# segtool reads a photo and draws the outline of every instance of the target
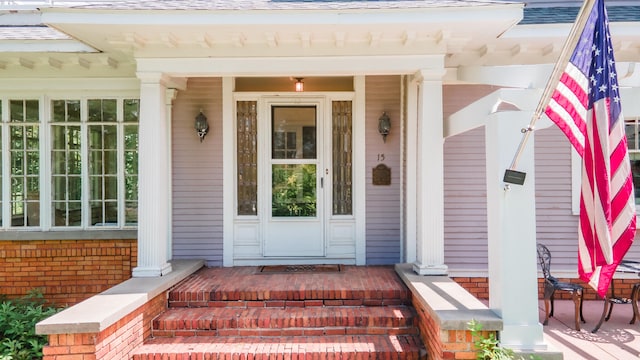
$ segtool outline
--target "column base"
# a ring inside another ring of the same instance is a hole
[[[539,323],[534,324],[512,325],[504,324],[503,329],[500,333],[500,341],[502,346],[521,352],[532,351],[545,351],[549,350],[548,345],[544,340],[543,331],[543,326]]]
[[[158,277],[166,275],[172,271],[172,267],[170,263],[166,263],[159,266],[154,266],[144,267],[138,266],[132,270],[132,277]]]
[[[424,265],[417,261],[414,262],[412,267],[414,272],[419,275],[443,275],[448,276],[448,266],[443,264],[439,265]]]

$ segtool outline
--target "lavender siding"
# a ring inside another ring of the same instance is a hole
[[[566,138],[557,127],[552,127],[537,131],[535,136],[536,176],[536,198],[537,240],[549,247],[553,255],[553,268],[575,272],[577,268],[577,250],[578,216],[572,214],[571,205],[571,148]],[[640,243],[636,235],[636,240],[625,258],[640,260]]]
[[[392,264],[400,261],[400,237],[401,215],[400,176],[401,172],[400,163],[400,120],[401,76],[367,76],[366,81],[366,122],[365,126],[366,150],[366,235],[366,264]],[[372,185],[372,169],[382,163],[391,168],[391,185]],[[391,120],[391,129],[385,144],[377,130],[378,119],[382,114],[385,110]],[[378,154],[384,154],[384,161],[378,161]]]
[[[486,183],[485,172],[486,165],[484,133],[484,128],[480,127],[445,139],[444,152],[444,189],[445,203],[444,208],[445,263],[453,270],[486,270],[488,266]],[[443,110],[445,118],[473,102],[489,94],[498,88],[487,86],[445,86],[443,90]]]
[[[445,140],[444,172],[445,210],[444,208],[445,263],[453,270],[464,270],[487,269],[488,248],[487,243],[487,206],[486,195],[484,126]]]
[[[177,97],[174,101],[172,126],[173,196],[173,259],[205,259],[209,266],[222,266],[222,237],[223,233],[222,210],[223,195],[222,180],[222,106],[221,99],[222,91],[221,78],[189,78],[186,91],[179,91]],[[200,142],[194,129],[194,120],[200,110],[207,116],[210,128],[209,132],[204,141]]]

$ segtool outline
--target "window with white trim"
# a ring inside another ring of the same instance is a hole
[[[0,103],[1,124],[0,129],[0,180],[3,190],[0,196],[0,227],[5,230],[18,229],[112,229],[129,228],[137,226],[138,192],[138,130],[139,100],[124,98],[88,98],[84,99],[55,99],[48,101],[25,99],[3,99]]]
[[[627,144],[629,151],[635,196],[635,202],[637,209],[640,205],[640,117],[625,118],[625,128],[627,139]]]

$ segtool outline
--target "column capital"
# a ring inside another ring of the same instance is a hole
[[[446,75],[446,70],[444,67],[442,68],[421,69],[417,71],[411,76],[411,80],[419,83],[427,81],[442,81],[444,76]]]
[[[173,100],[174,100],[177,98],[178,90],[173,88],[169,88],[171,89],[166,89],[165,94],[165,99],[166,105],[172,105]]]
[[[178,78],[172,77],[165,73],[159,72],[148,72],[144,71],[142,72],[138,71],[140,72],[136,72],[136,77],[140,80],[141,84],[157,84],[162,85],[168,88],[176,89],[181,90],[186,90],[187,86],[187,78]]]

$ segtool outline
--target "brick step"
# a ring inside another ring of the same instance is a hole
[[[180,291],[176,290],[169,293],[168,304],[170,308],[189,307],[235,307],[239,308],[260,307],[317,307],[328,306],[332,307],[339,306],[390,306],[411,304],[407,293],[403,291],[365,291],[333,290],[308,290],[304,291],[292,290],[279,291],[267,290],[258,292],[254,291],[220,291],[202,292]]]
[[[412,335],[345,335],[343,336],[324,336],[284,337],[269,339],[257,337],[224,337],[220,338],[202,337],[156,338],[148,341],[133,352],[132,360],[179,359],[185,360],[208,359],[248,359],[362,359],[422,359],[425,353],[418,336]]]
[[[184,308],[170,309],[154,320],[152,332],[154,337],[194,336],[304,336],[374,334],[390,334],[399,335],[416,334],[417,330],[414,326],[415,311],[412,307],[398,306],[387,307],[351,307],[331,308],[321,307],[299,308],[248,308],[244,309],[230,308]]]
[[[410,304],[410,293],[394,272],[384,267],[365,267],[345,266],[341,273],[313,274],[274,274],[264,275],[256,274],[256,269],[239,267],[229,269],[208,268],[200,271],[178,285],[169,292],[168,299],[169,307],[278,307],[289,306],[293,307],[310,306],[378,306]]]

